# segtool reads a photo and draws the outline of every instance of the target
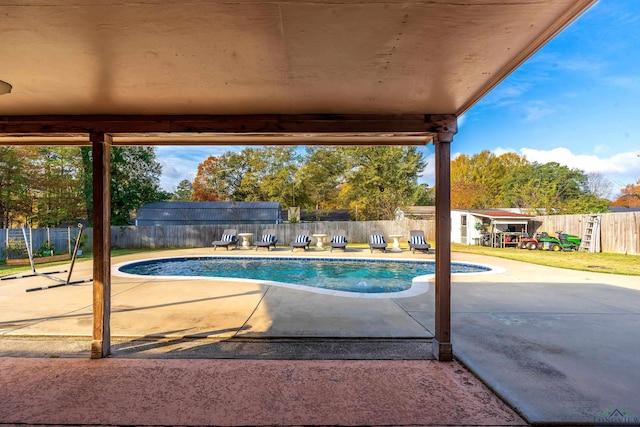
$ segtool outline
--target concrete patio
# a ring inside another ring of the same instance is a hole
[[[433,323],[433,289],[417,297],[379,300],[325,296],[302,291],[240,282],[214,282],[202,280],[156,280],[113,277],[112,322],[112,358],[89,361],[92,289],[90,283],[26,293],[24,289],[52,283],[41,277],[0,282],[0,369],[4,383],[0,395],[0,424],[113,425],[515,425],[559,423],[620,423],[632,425],[640,414],[637,392],[640,388],[639,333],[640,280],[636,277],[577,272],[456,253],[453,260],[498,265],[505,270],[495,275],[454,276],[452,302],[453,342],[456,361],[447,364],[430,360]],[[154,253],[115,258],[112,263],[148,257],[215,254],[209,248]],[[434,255],[412,254],[405,251],[374,255],[378,257],[431,259]],[[91,263],[77,263],[73,278],[91,277]],[[344,256],[341,252],[295,251],[294,256]],[[256,255],[256,251],[217,251],[216,255]],[[372,256],[368,250],[349,250],[344,257]],[[258,256],[283,256],[284,248],[274,252],[257,252]]]

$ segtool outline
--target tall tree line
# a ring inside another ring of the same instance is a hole
[[[93,205],[92,182],[92,155],[90,147],[8,146],[1,146],[0,153],[0,228],[24,225],[31,227],[50,227],[82,221],[90,223],[92,219]],[[151,147],[113,147],[111,155],[112,225],[124,225],[130,222],[132,212],[146,202],[168,199],[171,195],[160,190],[159,183],[162,168],[155,158],[155,149]]]
[[[598,174],[589,175],[580,170],[567,167],[555,162],[544,163],[530,162],[523,156],[513,153],[499,155],[486,151],[470,156],[460,155],[451,162],[452,200],[452,207],[458,209],[482,209],[500,207],[520,208],[537,214],[574,214],[606,211],[610,201],[606,198],[610,185]]]
[[[423,155],[414,147],[366,146],[350,147],[307,147],[303,154],[295,147],[248,148],[238,152],[227,152],[220,156],[211,156],[200,164],[192,186],[191,201],[275,201],[286,207],[294,206],[319,210],[348,209],[354,219],[366,220],[393,219],[396,208],[419,204],[431,204],[433,200],[433,190],[417,182],[426,165]],[[181,182],[180,189],[186,189],[189,183]],[[184,200],[185,193],[181,191],[180,199]]]

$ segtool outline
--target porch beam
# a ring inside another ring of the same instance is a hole
[[[110,259],[110,225],[111,221],[110,208],[111,201],[110,186],[110,162],[111,138],[107,135],[99,133],[91,135],[93,162],[93,338],[91,348],[91,359],[107,357],[110,353],[111,278],[110,270],[111,266]]]
[[[125,133],[172,133],[176,132],[193,133],[209,132],[258,133],[317,133],[392,132],[422,132],[436,134],[443,121],[456,120],[454,115],[411,114],[387,115],[348,115],[324,114],[277,115],[163,115],[91,115],[47,116],[0,116],[0,134],[102,134]]]

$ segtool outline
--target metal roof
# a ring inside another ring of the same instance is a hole
[[[143,206],[137,212],[136,221],[138,225],[172,225],[184,224],[257,223],[276,223],[280,218],[280,204],[273,202],[154,202]]]
[[[477,216],[484,217],[492,219],[503,219],[526,220],[534,217],[534,215],[523,214],[505,211],[469,211],[472,215]]]

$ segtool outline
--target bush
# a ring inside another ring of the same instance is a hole
[[[34,255],[36,257],[43,257],[50,256],[54,255],[55,246],[52,244],[47,240],[48,241],[44,241],[40,247]]]
[[[83,249],[88,239],[88,236],[85,234],[83,234],[80,239],[80,243],[78,247],[78,249]],[[72,246],[72,248],[74,248],[76,244],[78,237],[79,236],[75,236],[71,238]]]

